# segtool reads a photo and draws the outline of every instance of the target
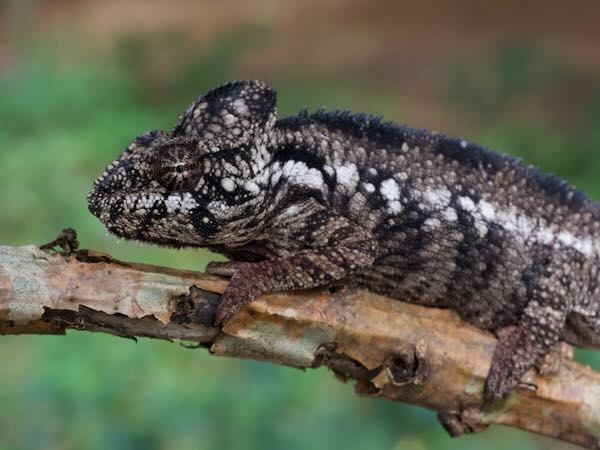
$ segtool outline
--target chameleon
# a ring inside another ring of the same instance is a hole
[[[199,96],[180,118],[171,132],[156,130],[138,136],[95,182],[88,196],[89,210],[117,237],[174,248],[203,247],[227,256],[229,261],[209,263],[207,272],[232,277],[216,312],[215,325],[229,320],[240,308],[262,294],[276,291],[337,286],[358,286],[402,301],[455,310],[464,321],[495,334],[498,340],[485,383],[485,398],[491,402],[506,397],[516,388],[523,374],[541,361],[560,340],[588,348],[600,348],[600,205],[555,175],[546,174],[510,156],[496,153],[465,140],[397,124],[369,114],[320,110],[310,113],[305,108],[292,117],[277,118],[275,89],[260,81],[232,81]]]

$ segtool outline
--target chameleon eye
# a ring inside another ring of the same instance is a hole
[[[189,148],[177,145],[160,148],[154,164],[155,178],[162,186],[170,190],[180,190],[193,188],[199,172],[198,165],[197,155]]]

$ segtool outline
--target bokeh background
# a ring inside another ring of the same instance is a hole
[[[523,158],[564,177],[600,200],[600,1],[569,2],[550,0],[373,1],[122,0],[0,0],[0,243],[14,245],[49,242],[64,226],[78,229],[83,246],[111,253],[117,258],[200,270],[212,256],[205,252],[164,250],[116,242],[87,211],[85,197],[92,181],[138,133],[157,128],[169,129],[186,106],[200,93],[231,78],[261,78],[278,88],[280,116],[321,106],[376,113],[418,127],[438,129]],[[500,427],[456,440],[449,439],[431,412],[414,407],[354,397],[351,386],[340,383],[326,370],[301,371],[254,362],[220,359],[170,343],[146,340],[136,343],[114,337],[71,332],[65,337],[3,337],[0,341],[0,450],[25,449],[402,449],[559,449],[571,447]],[[600,369],[599,353],[578,352],[578,358]]]

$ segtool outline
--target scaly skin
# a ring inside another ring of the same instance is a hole
[[[215,318],[218,325],[262,293],[351,283],[406,301],[456,310],[464,320],[496,334],[499,339],[486,385],[486,395],[491,401],[508,395],[523,375],[561,339],[583,346],[600,348],[600,305],[598,279],[600,244],[600,207],[555,176],[544,175],[510,157],[496,154],[464,141],[389,123],[367,115],[322,111],[276,120],[275,92],[260,81],[237,81],[222,86],[196,99],[171,132],[155,131],[138,137],[96,182],[89,196],[89,209],[117,236],[170,247],[207,247],[231,257],[231,262],[210,264],[209,272],[232,276]]]

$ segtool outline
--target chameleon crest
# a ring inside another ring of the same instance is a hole
[[[88,198],[89,208],[116,236],[171,247],[206,247],[230,257],[230,262],[209,264],[209,272],[232,276],[217,311],[216,324],[225,321],[246,304],[265,292],[342,284],[360,286],[405,301],[455,310],[465,321],[496,334],[498,342],[486,384],[487,399],[503,398],[517,385],[522,375],[542,358],[561,339],[582,346],[600,348],[600,207],[585,195],[558,178],[471,143],[439,134],[386,122],[370,115],[319,111],[276,120],[276,93],[260,81],[235,81],[212,90],[192,103],[171,132],[155,131],[139,136],[96,182]]]

